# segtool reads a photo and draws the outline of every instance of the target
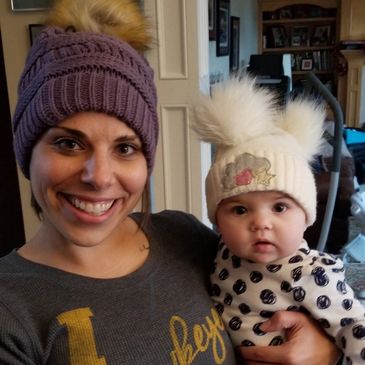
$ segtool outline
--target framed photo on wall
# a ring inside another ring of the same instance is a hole
[[[51,7],[53,0],[11,0],[11,7],[13,11],[34,11],[45,10]]]
[[[316,46],[321,45],[329,45],[332,43],[331,40],[331,26],[329,25],[325,25],[323,26],[319,26],[315,27],[312,40],[312,45]]]
[[[209,40],[216,40],[216,0],[208,0],[208,15],[209,35]]]
[[[230,46],[230,72],[234,72],[238,71],[239,67],[239,62],[240,40],[240,19],[241,18],[232,16],[231,19],[231,32],[230,41],[231,39]]]
[[[301,70],[306,71],[312,70],[313,66],[313,60],[309,58],[305,59],[302,59],[301,66]]]
[[[271,28],[273,44],[274,49],[275,48],[279,48],[287,46],[287,37],[285,28],[282,26],[275,26]]]
[[[217,31],[216,40],[216,53],[217,57],[229,55],[230,43],[230,0],[216,0],[217,4],[216,8],[217,16],[217,20],[216,27]]]
[[[309,46],[309,31],[308,27],[304,26],[295,26],[292,28],[291,45],[291,46],[295,47],[299,47],[300,46],[305,47]]]

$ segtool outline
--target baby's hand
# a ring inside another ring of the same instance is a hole
[[[263,346],[241,347],[236,349],[245,360],[242,364],[248,365],[269,364],[304,365],[335,365],[339,360],[341,353],[337,347],[323,331],[316,322],[302,313],[286,311],[278,311],[272,318],[261,325],[261,329],[266,332],[270,332],[285,329],[287,341],[283,344],[278,346]]]

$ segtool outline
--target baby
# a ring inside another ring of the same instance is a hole
[[[206,193],[209,219],[218,227],[222,237],[212,276],[212,296],[235,345],[251,346],[256,345],[278,345],[285,341],[284,333],[264,333],[259,326],[277,310],[303,311],[310,314],[336,342],[345,355],[347,364],[365,364],[365,327],[364,308],[345,281],[344,265],[341,260],[328,254],[309,249],[303,235],[306,228],[314,223],[316,215],[316,190],[314,177],[310,165],[311,160],[320,148],[325,110],[313,102],[303,100],[289,101],[284,110],[278,110],[274,93],[256,86],[254,80],[246,76],[240,80],[232,79],[214,88],[212,97],[203,97],[195,112],[195,129],[202,139],[216,145],[215,159],[206,179]]]

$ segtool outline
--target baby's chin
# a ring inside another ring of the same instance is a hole
[[[255,253],[251,255],[247,258],[248,261],[261,264],[267,264],[272,263],[280,259],[281,258],[279,255],[272,252],[268,253]]]

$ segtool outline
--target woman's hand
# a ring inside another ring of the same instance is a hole
[[[263,331],[268,332],[285,329],[287,338],[287,342],[278,346],[263,346],[239,347],[237,350],[245,360],[244,365],[273,364],[302,365],[335,365],[340,357],[341,353],[337,347],[324,332],[315,321],[302,313],[286,311],[279,311],[269,320],[260,326]]]

